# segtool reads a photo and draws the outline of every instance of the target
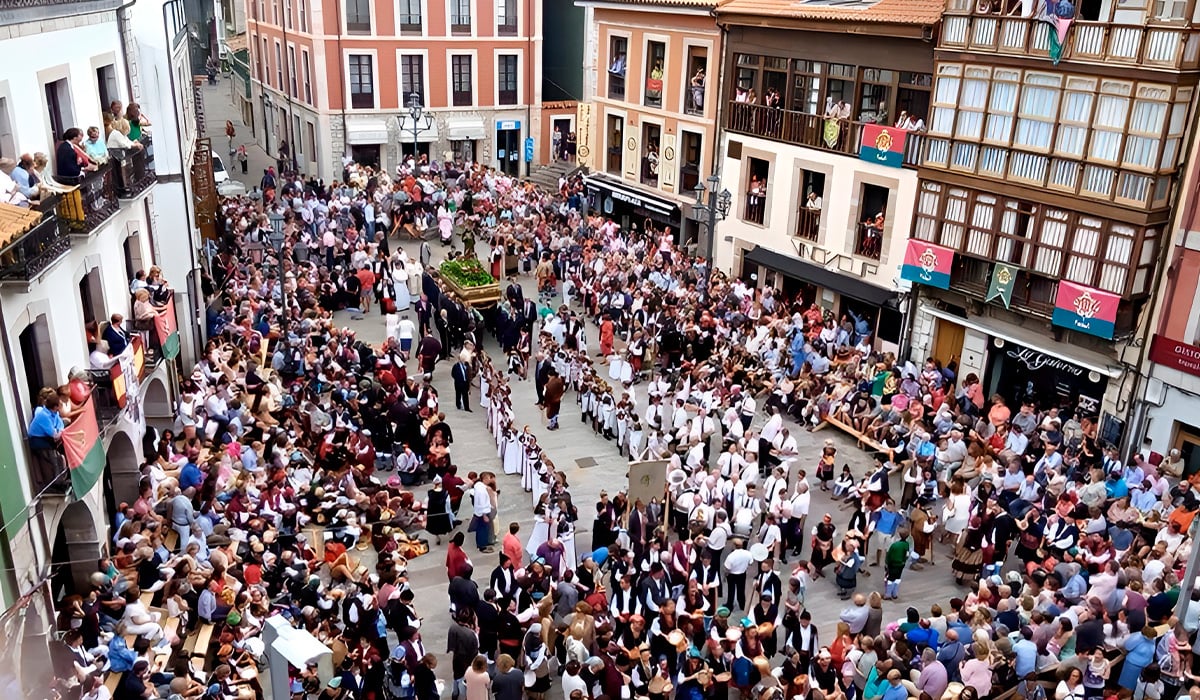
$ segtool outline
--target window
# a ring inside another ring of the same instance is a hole
[[[1129,96],[1132,89],[1131,84],[1112,81],[1103,81],[1092,124],[1093,130],[1088,156],[1088,160],[1095,160],[1116,164],[1119,159],[1122,134],[1125,128],[1130,104]]]
[[[856,66],[845,64],[828,64],[827,99],[835,103],[842,101],[849,103],[853,102],[855,89],[854,82],[856,74]]]
[[[895,120],[889,119],[888,107],[891,90],[890,86],[894,83],[895,77],[894,71],[871,68],[862,70],[862,82],[858,109],[859,121],[889,124]]]
[[[742,218],[747,221],[761,225],[764,223],[768,196],[768,179],[770,164],[767,160],[750,157],[748,160],[745,202]]]
[[[396,23],[400,33],[410,35],[420,35],[422,31],[423,20],[422,13],[422,0],[399,0],[399,5]]]
[[[680,151],[679,180],[679,193],[686,195],[692,193],[701,180],[702,134],[682,130],[681,135],[682,147]]]
[[[428,106],[424,84],[424,57],[420,55],[401,55],[401,87],[403,96],[403,102],[406,107],[409,103],[409,98],[413,93],[417,93],[421,105]]]
[[[472,57],[468,55],[455,55],[451,57],[452,63],[452,106],[470,106],[473,101],[472,72]]]
[[[625,96],[625,81],[627,69],[627,52],[628,40],[624,37],[612,36],[609,41],[608,98],[624,100]]]
[[[297,115],[293,115],[293,129],[292,134],[299,136],[295,144],[296,153],[294,154],[297,162],[302,161],[304,154],[304,147],[302,125],[300,117]]]
[[[500,55],[499,59],[498,76],[498,100],[500,105],[516,105],[518,101],[518,55]]]
[[[291,0],[284,0],[285,4],[284,11],[286,28],[291,29],[293,28],[293,19],[292,4]]]
[[[455,35],[469,35],[471,32],[471,0],[450,0],[450,25],[451,33]]]
[[[619,177],[622,173],[624,134],[624,117],[609,115],[607,119],[607,125],[606,132],[607,136],[606,155],[606,172]]]
[[[351,99],[351,107],[358,109],[371,109],[375,107],[373,64],[373,57],[368,55],[349,55],[349,62]]]
[[[100,102],[103,108],[107,108],[113,101],[121,99],[114,65],[110,64],[96,69],[97,86]]]
[[[802,170],[801,186],[797,199],[797,211],[798,215],[795,236],[815,242],[819,238],[820,219],[825,189],[825,173],[807,170]]]
[[[1071,238],[1070,253],[1066,260],[1067,263],[1063,278],[1091,286],[1096,270],[1097,260],[1104,222],[1091,217],[1080,217],[1075,227]],[[1126,250],[1126,261],[1128,258],[1128,250]]]
[[[1000,222],[1000,228],[995,259],[1024,267],[1028,265],[1028,252],[1031,248],[1026,245],[1037,211],[1036,207],[1028,202],[1016,200],[1006,200]]]
[[[282,48],[279,42],[275,42],[274,47],[276,74],[276,81],[275,86],[277,90],[284,91],[283,69]]]
[[[961,85],[962,65],[944,65],[939,67],[939,72],[934,93],[934,105],[929,126],[930,133],[948,135],[953,135],[959,93]]]
[[[1017,95],[1019,88],[1019,73],[1015,71],[997,69],[994,74],[988,101],[986,124],[984,135],[984,142],[1006,145],[1010,142],[1017,103]]]
[[[304,87],[304,99],[307,104],[313,104],[311,84],[311,75],[310,58],[307,51],[302,51],[301,53]]]
[[[685,93],[684,104],[685,113],[695,115],[704,115],[705,94],[708,81],[707,70],[707,52],[704,47],[688,47],[686,71],[684,78],[688,87]]]
[[[48,113],[53,134],[52,142],[57,142],[67,128],[74,126],[74,120],[67,78],[64,78],[44,84]]]
[[[863,183],[860,200],[860,223],[858,227],[854,254],[876,260],[880,260],[886,228],[886,213],[889,195],[889,188]]]
[[[1187,0],[1154,0],[1153,5],[1153,13],[1152,20],[1156,22],[1178,22],[1186,19]]]
[[[1057,75],[1027,73],[1021,95],[1018,115],[1013,143],[1015,147],[1021,147],[1041,153],[1049,152],[1051,146],[1051,137],[1058,112],[1058,103],[1062,77]]]
[[[1156,170],[1162,167],[1159,156],[1161,139],[1166,129],[1166,121],[1170,91],[1166,86],[1143,85],[1138,88],[1137,97],[1134,101],[1124,148],[1123,162],[1127,166],[1139,169]]]
[[[19,341],[22,363],[27,380],[28,397],[32,403],[44,386],[58,386],[58,376],[54,361],[54,347],[46,315],[40,315],[19,334]],[[36,484],[37,489],[46,484]]]
[[[260,55],[262,59],[263,69],[263,75],[260,76],[260,81],[265,85],[269,85],[270,60],[269,56],[268,41],[267,37],[263,36],[261,39],[261,47]]]
[[[1069,157],[1082,158],[1088,130],[1092,120],[1092,109],[1095,98],[1096,80],[1069,76],[1061,102],[1059,124],[1056,137],[1055,152]]]
[[[370,7],[370,0],[346,0],[346,30],[348,34],[370,34],[372,30]]]
[[[307,150],[309,157],[309,161],[312,163],[316,163],[317,159],[316,154],[316,138],[315,125],[311,122],[306,122],[305,129],[305,139],[307,143]]]
[[[497,24],[497,34],[500,36],[516,36],[518,29],[518,19],[517,0],[496,0],[497,4],[496,18]]]
[[[18,157],[9,110],[8,98],[4,97],[0,97],[0,157],[6,157],[15,159]]]
[[[1041,229],[1038,236],[1038,246],[1033,262],[1033,271],[1054,278],[1059,278],[1063,259],[1063,250],[1067,240],[1068,222],[1069,215],[1065,211],[1054,209],[1048,209],[1042,223]]]
[[[648,41],[646,50],[644,103],[646,106],[661,108],[663,103],[664,84],[665,42]]]
[[[744,96],[748,91],[757,89],[758,77],[762,60],[761,56],[746,54],[735,54],[736,76],[736,93],[738,97]]]
[[[309,31],[306,0],[298,0],[297,5],[297,13],[299,24],[299,28],[302,33],[308,33]]]
[[[653,123],[642,123],[642,146],[643,150],[641,163],[640,176],[641,183],[652,187],[658,187],[659,181],[659,170],[661,159],[659,151],[661,139],[661,126]]]
[[[822,64],[818,62],[796,59],[792,64],[791,110],[808,114],[817,114],[820,102],[820,94],[822,83]]]
[[[293,98],[299,98],[298,87],[298,82],[296,72],[296,54],[295,47],[288,46],[288,66],[289,72],[288,77],[290,93]]]
[[[986,110],[988,89],[989,84],[988,79],[990,71],[982,69],[968,69],[966,78],[963,82],[962,91],[958,101],[958,116],[957,129],[955,135],[965,140],[976,141],[980,139],[982,132],[984,114]]]

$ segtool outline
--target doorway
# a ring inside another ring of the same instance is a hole
[[[576,156],[576,136],[574,132],[574,117],[560,117],[552,119],[552,126],[553,142],[555,149],[551,155],[554,160],[573,162]]]
[[[518,176],[520,171],[521,143],[521,130],[517,129],[497,129],[496,136],[498,165],[501,171],[510,176]]]
[[[1190,427],[1177,422],[1177,431],[1173,446],[1174,450],[1179,448],[1181,457],[1184,463],[1184,470],[1183,477],[1186,478],[1200,471],[1200,434]]]
[[[936,324],[931,356],[940,362],[943,367],[948,366],[951,361],[958,361],[961,356],[965,333],[965,328],[958,324],[942,319],[938,319]]]
[[[380,146],[376,144],[368,145],[351,145],[351,156],[355,163],[365,166],[369,166],[378,169],[380,160]]]

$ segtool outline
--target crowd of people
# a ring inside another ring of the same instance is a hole
[[[220,248],[203,286],[209,301],[205,354],[183,377],[175,425],[147,439],[139,498],[118,508],[110,551],[85,589],[61,602],[74,693],[89,700],[263,697],[264,623],[278,614],[330,647],[335,675],[324,678],[315,666],[289,668],[293,699],[468,698],[678,698],[979,700],[1013,691],[1025,700],[1172,699],[1194,681],[1198,594],[1183,580],[1200,496],[1177,454],[1122,462],[1075,406],[1015,406],[932,359],[917,365],[876,350],[870,317],[832,311],[715,269],[650,220],[628,228],[586,211],[579,178],[564,178],[551,193],[479,165],[420,160],[387,174],[350,162],[337,183],[274,175],[262,195],[224,201]],[[538,434],[577,417],[630,462],[660,464],[647,498],[603,491],[594,507],[574,503],[566,470],[539,444]],[[444,221],[470,256],[476,239],[503,292],[493,308],[474,308],[440,280],[423,234]],[[445,540],[450,670],[438,672],[439,639],[422,638],[422,614],[441,615],[447,600],[416,599],[407,564]],[[884,600],[906,600],[902,576],[935,564],[948,550],[961,592],[942,602],[914,601],[900,619],[884,619]],[[801,432],[844,429],[871,453],[871,469],[856,474],[834,440],[802,450]],[[497,442],[496,465],[458,464],[453,447],[483,426]],[[530,498],[531,524],[499,522],[500,472]],[[387,338],[377,346],[334,324],[333,312],[379,317]],[[545,426],[513,395],[516,383],[532,381]],[[453,422],[432,379],[448,372],[456,390]],[[816,491],[841,506],[808,520]],[[275,213],[284,217],[281,249],[266,245]],[[848,601],[840,614],[823,602],[835,594]],[[206,628],[211,648],[188,648]]]

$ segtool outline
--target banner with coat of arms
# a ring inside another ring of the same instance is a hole
[[[1019,268],[1002,262],[996,262],[993,267],[985,302],[990,302],[998,297],[1006,308],[1010,308],[1016,279]]]
[[[863,128],[859,155],[862,160],[896,168],[902,167],[907,135],[906,130],[879,124],[864,124]]]
[[[954,253],[952,249],[917,239],[910,239],[907,245],[900,276],[904,279],[929,286],[944,289],[949,289]]]
[[[1076,331],[1108,339],[1113,338],[1120,297],[1115,294],[1063,280],[1059,281],[1052,320],[1053,324]]]

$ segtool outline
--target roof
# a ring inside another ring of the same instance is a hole
[[[610,4],[617,4],[649,6],[678,7],[704,9],[713,9],[719,4],[719,0],[598,0]]]
[[[942,0],[819,0],[723,0],[717,9],[718,16],[734,14],[766,17],[895,24],[926,25],[939,23],[945,4]]]

